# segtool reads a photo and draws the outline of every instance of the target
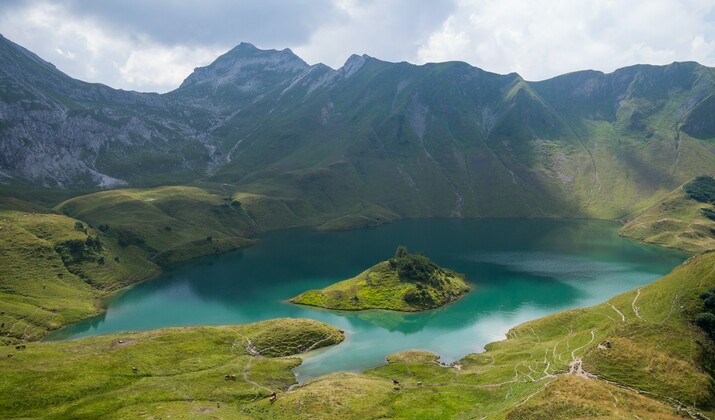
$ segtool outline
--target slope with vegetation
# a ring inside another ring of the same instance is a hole
[[[0,101],[6,116],[0,127],[0,175],[7,183],[69,188],[184,184],[245,194],[286,215],[289,225],[326,224],[326,228],[347,228],[371,225],[398,217],[582,217],[619,218],[638,210],[697,175],[715,175],[715,126],[710,118],[715,100],[714,69],[690,62],[661,66],[635,65],[607,74],[586,70],[539,82],[528,82],[516,74],[498,75],[458,62],[424,64],[390,63],[366,56],[353,56],[338,70],[319,64],[310,66],[290,51],[260,50],[245,42],[190,75],[177,90],[163,95],[119,91],[71,79],[37,56],[6,39],[0,37]],[[277,226],[282,222],[274,219],[266,223]]]
[[[360,374],[337,373],[314,379],[279,396],[275,404],[260,402],[249,412],[260,417],[299,418],[309,413],[317,418],[475,418],[564,418],[600,416],[614,418],[630,417],[651,418],[711,417],[715,412],[715,396],[711,384],[713,343],[694,322],[704,307],[699,295],[715,286],[715,254],[707,253],[690,259],[663,279],[590,308],[569,310],[519,325],[509,332],[506,340],[489,344],[484,353],[472,354],[448,366],[439,363],[437,356],[422,352],[405,352],[390,356],[387,365]]]
[[[255,230],[255,225],[236,201],[195,188],[179,187],[164,187],[150,190],[115,190],[84,196],[64,202],[53,210],[12,198],[0,199],[0,262],[3,268],[0,283],[0,337],[6,341],[39,339],[49,331],[97,314],[102,310],[96,302],[108,293],[158,274],[164,265],[183,261],[203,255],[219,253],[250,245],[254,241],[243,238]]]
[[[217,195],[196,187],[172,186],[149,189],[120,189],[81,196],[65,201],[56,207],[57,211],[95,226],[107,236],[113,238],[121,245],[137,248],[157,264],[162,265],[178,262],[201,255],[223,252],[245,246],[251,242],[243,238],[256,232],[258,228],[238,201],[227,195]]]
[[[690,252],[699,252],[715,249],[715,184],[715,180],[708,176],[701,176],[670,193],[662,199],[631,217],[619,232],[622,235],[646,242],[680,249]]]
[[[113,418],[134,418],[149,415],[163,415],[239,417],[237,407],[267,398],[273,392],[285,391],[296,380],[290,370],[302,362],[294,356],[315,349],[340,343],[344,338],[342,331],[317,321],[300,319],[277,319],[242,326],[175,328],[139,333],[118,334],[57,343],[29,343],[20,347],[0,347],[0,365],[3,375],[0,385],[0,417]]]
[[[389,356],[385,365],[361,373],[338,372],[313,379],[294,387],[290,368],[300,362],[294,358],[277,358],[340,342],[343,333],[315,321],[277,320],[237,327],[209,327],[156,330],[151,332],[113,335],[53,343],[27,343],[25,347],[0,346],[3,379],[0,383],[0,415],[81,417],[174,416],[178,415],[265,418],[519,418],[626,417],[655,418],[710,417],[715,414],[715,396],[711,384],[715,345],[700,327],[703,312],[711,311],[706,293],[715,287],[715,253],[705,253],[687,261],[663,279],[590,308],[569,310],[522,324],[509,331],[507,339],[487,345],[485,353],[471,354],[450,365],[441,364],[435,354],[411,350]],[[276,391],[275,400],[267,396]]]
[[[421,254],[410,254],[405,247],[401,246],[396,249],[395,257],[369,268],[354,278],[342,281],[320,290],[307,291],[291,299],[292,303],[314,306],[330,309],[351,310],[384,309],[409,312],[433,309],[457,300],[470,290],[463,276],[439,266]]]

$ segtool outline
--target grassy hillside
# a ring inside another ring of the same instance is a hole
[[[110,292],[158,274],[163,265],[183,261],[203,255],[219,253],[250,245],[253,241],[242,237],[258,229],[241,207],[229,197],[222,197],[196,188],[182,187],[164,187],[150,190],[115,190],[82,196],[63,202],[54,210],[9,197],[0,198],[0,261],[3,267],[0,279],[0,336],[7,340],[36,340],[51,330],[99,313],[97,300]]]
[[[321,214],[363,202],[403,217],[578,217],[621,218],[643,208],[695,176],[714,173],[715,157],[710,148],[715,134],[704,121],[715,82],[712,69],[693,63],[677,63],[667,66],[635,66],[612,73],[582,72],[532,84],[515,75],[496,75],[459,63],[441,63],[422,66],[387,63],[368,57],[354,57],[350,64],[356,71],[345,77],[339,70],[330,83],[324,81],[325,72],[311,71],[288,89],[273,90],[246,110],[225,121],[222,129],[214,132],[217,145],[228,158],[208,181],[233,185],[240,190],[286,200],[301,200]]]
[[[344,338],[342,331],[317,321],[298,319],[277,319],[243,326],[181,328],[165,329],[142,333],[117,334],[58,343],[28,343],[25,348],[1,347],[0,417],[125,418],[160,415],[241,417],[238,407],[266,398],[272,393],[286,390],[296,380],[290,369],[302,363],[294,355],[341,342]]]
[[[442,306],[458,299],[470,290],[463,276],[438,266],[424,256],[409,253],[403,247],[404,253],[389,260],[377,264],[353,278],[339,282],[320,290],[307,291],[291,299],[291,303],[321,307],[330,309],[351,310],[384,309],[408,312],[427,310]]]
[[[347,229],[386,222],[398,216],[375,207],[357,205],[354,216],[344,216],[352,210],[337,210],[332,213],[320,213],[304,200],[284,199],[240,192],[220,192],[196,187],[173,186],[148,189],[119,189],[82,195],[62,202],[53,209],[9,196],[0,197],[0,260],[3,264],[0,279],[0,336],[8,340],[36,340],[51,330],[99,313],[98,300],[109,292],[159,274],[162,266],[206,255],[225,252],[252,244],[253,240],[245,237],[261,231],[285,227],[323,224],[322,229]],[[37,199],[36,190],[28,198]]]
[[[56,211],[91,224],[100,229],[108,236],[116,239],[118,243],[139,248],[160,265],[177,262],[201,255],[222,252],[244,246],[251,243],[243,237],[254,233],[258,228],[238,203],[229,196],[219,196],[198,188],[181,186],[148,189],[114,190],[81,196],[65,201],[56,207]]]
[[[0,283],[0,335],[3,341],[39,339],[48,331],[99,313],[94,301],[107,292],[147,278],[158,272],[158,267],[145,259],[135,247],[122,247],[100,232],[77,220],[63,215],[9,210],[0,210],[0,264],[3,268]]]
[[[590,308],[569,310],[517,326],[508,333],[508,339],[488,345],[484,353],[468,355],[449,366],[440,363],[436,355],[419,351],[406,351],[388,356],[387,364],[362,373],[340,372],[318,377],[289,390],[294,378],[289,369],[300,363],[295,358],[278,358],[342,341],[342,333],[317,321],[276,320],[243,326],[166,329],[142,333],[112,335],[55,343],[28,343],[25,350],[9,346],[0,347],[0,416],[130,417],[139,416],[172,416],[248,418],[512,418],[634,417],[663,419],[715,415],[715,397],[707,367],[712,366],[713,343],[692,322],[704,305],[699,295],[715,286],[715,252],[693,257],[663,279]],[[272,392],[277,392],[276,402],[265,398]],[[234,375],[236,381],[224,379],[224,375]]]
[[[690,252],[699,252],[715,249],[715,220],[707,217],[706,212],[715,212],[715,207],[710,203],[698,202],[687,195],[682,187],[677,189],[655,203],[631,217],[621,229],[619,234],[646,242],[684,250]]]
[[[623,294],[595,307],[567,311],[523,324],[511,330],[506,340],[488,345],[485,353],[469,355],[450,366],[440,365],[434,355],[422,352],[406,352],[390,356],[387,365],[360,374],[338,373],[315,379],[280,396],[274,405],[259,402],[251,413],[265,417],[300,418],[307,412],[314,413],[316,418],[370,418],[387,417],[410,418],[564,418],[598,416],[612,417],[673,418],[700,413],[712,417],[715,401],[710,374],[704,370],[706,350],[713,346],[692,321],[703,307],[699,294],[715,286],[715,254],[711,253],[692,258],[664,278],[641,289]],[[394,387],[393,379],[400,383]]]

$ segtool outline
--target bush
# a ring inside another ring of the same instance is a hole
[[[439,285],[435,278],[435,273],[441,271],[437,265],[421,254],[410,254],[405,246],[399,245],[396,250],[395,257],[389,260],[390,267],[397,269],[398,276],[402,280],[418,283],[421,282],[426,283],[430,283],[434,285]]]
[[[409,253],[406,246],[400,245],[396,248],[394,259],[400,259],[406,257]]]
[[[85,240],[77,239],[65,241],[58,244],[55,247],[56,252],[58,253],[65,264],[69,265],[89,261],[98,261],[101,256],[103,248],[102,243],[98,237],[94,238],[89,235]]]
[[[704,216],[711,220],[715,221],[715,211],[711,209],[707,208],[706,208],[701,209],[701,210]]]
[[[430,306],[434,304],[434,299],[427,290],[409,290],[404,294],[403,300],[407,303],[414,306]]]
[[[109,225],[105,224],[100,224],[98,227],[98,228],[101,232],[106,233],[109,229]]]
[[[697,201],[707,203],[715,203],[715,179],[709,176],[699,176],[684,186],[684,190],[689,197]]]
[[[711,340],[715,340],[715,315],[709,312],[705,312],[698,315],[696,319],[696,323],[699,327],[703,329],[710,338]]]
[[[132,245],[142,246],[145,242],[144,238],[143,238],[136,234],[132,232],[123,230],[119,230],[117,239],[120,246],[125,247]]]
[[[694,321],[697,326],[702,329],[709,339],[705,344],[697,340],[701,347],[701,354],[699,360],[704,369],[708,371],[711,375],[715,374],[715,287],[706,292],[701,294],[700,297],[702,299],[704,312],[698,314]]]
[[[86,229],[82,222],[77,221],[76,223],[75,221],[74,229],[78,231],[85,232],[86,234]]]
[[[702,301],[703,299],[704,309],[708,312],[715,313],[715,288],[707,292],[701,294],[700,297]]]
[[[427,283],[431,281],[435,272],[439,269],[438,266],[422,255],[410,254],[397,260],[397,269],[398,275],[401,279],[416,282],[423,282]]]
[[[707,292],[701,294],[700,298],[703,302],[703,306],[704,312],[697,315],[695,322],[710,338],[711,340],[715,341],[715,287]]]

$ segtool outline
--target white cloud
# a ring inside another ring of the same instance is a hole
[[[154,86],[166,89],[176,88],[193,70],[198,65],[205,65],[211,62],[224,51],[218,50],[195,48],[180,46],[169,47],[150,43],[146,43],[142,49],[132,49],[125,61],[119,68],[119,72],[123,80],[130,85],[139,87],[146,86]]]
[[[429,34],[436,30],[453,9],[453,0],[392,0],[388,1],[372,0],[336,0],[334,4],[338,12],[332,20],[318,24],[308,41],[294,48],[295,52],[309,63],[323,62],[334,68],[340,67],[351,54],[367,54],[387,61],[414,61],[418,46],[427,41]]]
[[[206,65],[241,41],[254,42],[260,47],[291,48],[309,63],[323,62],[334,67],[340,67],[351,53],[368,54],[387,61],[432,62],[458,60],[498,73],[518,72],[528,79],[543,79],[567,72],[590,68],[606,71],[637,63],[665,64],[674,61],[694,60],[710,66],[715,65],[715,3],[711,0],[631,0],[627,1],[543,0],[536,2],[516,0],[306,0],[286,3],[282,0],[203,0],[199,8],[195,2],[168,0],[104,0],[100,2],[73,0],[5,0],[0,6],[0,29],[5,36],[36,53],[73,77],[88,81],[104,83],[116,88],[163,92],[176,88],[194,67]]]
[[[208,46],[204,47],[168,46],[160,44],[145,36],[109,30],[90,17],[79,17],[71,15],[67,9],[60,5],[42,2],[0,16],[0,25],[7,37],[34,52],[73,77],[88,81],[105,83],[113,87],[144,91],[167,91],[175,88],[190,74],[194,67],[207,65],[226,49]]]
[[[665,64],[674,61],[694,60],[709,65],[715,64],[715,26],[711,20],[715,5],[712,1],[690,0],[642,0],[620,1],[548,0],[529,2],[514,0],[489,1],[485,0],[466,1],[462,0],[453,14],[428,39],[417,51],[417,60],[421,62],[459,60],[499,73],[517,72],[528,79],[543,79],[567,72],[591,68],[606,71],[638,63]]]

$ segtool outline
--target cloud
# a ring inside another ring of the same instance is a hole
[[[164,92],[176,88],[197,66],[204,66],[242,41],[248,41],[264,48],[284,48],[307,40],[318,22],[330,21],[332,13],[337,13],[328,0],[295,1],[265,0],[258,1],[206,0],[195,2],[167,0],[148,1],[138,0],[108,1],[33,1],[7,0],[0,8],[0,26],[5,36],[36,53],[73,77],[88,81],[104,83],[116,88]]]
[[[334,3],[338,11],[331,21],[323,22],[312,34],[308,42],[294,48],[295,52],[310,63],[321,62],[336,68],[341,66],[351,54],[366,54],[389,61],[414,61],[417,57],[416,53],[419,46],[427,41],[431,33],[439,29],[444,21],[454,9],[455,0],[339,0]]]
[[[131,0],[109,1],[59,0],[75,16],[92,18],[113,29],[143,34],[164,45],[236,45],[242,40],[277,47],[306,40],[317,25],[332,18],[337,9],[330,0],[204,0],[198,1],[176,0]]]
[[[487,1],[483,0],[467,1],[462,0],[454,13],[447,18],[440,29],[431,34],[417,52],[418,62],[435,62],[451,60],[461,60],[494,72],[505,73],[515,71],[528,79],[543,79],[567,72],[591,68],[606,71],[638,63],[664,64],[674,61],[694,60],[709,65],[715,64],[715,26],[712,21],[715,7],[712,1],[690,0],[642,0],[622,1],[544,0],[537,2],[525,2],[518,0]]]
[[[351,53],[368,54],[387,61],[408,61],[417,63],[459,60],[499,73],[518,72],[529,79],[543,79],[570,71],[592,68],[607,71],[637,63],[665,64],[674,61],[695,60],[707,65],[715,65],[715,6],[711,0],[637,0],[625,1],[544,0],[537,2],[514,0],[204,0],[200,2],[184,0],[113,0],[93,1],[71,0],[4,0],[0,6],[0,26],[5,36],[36,53],[73,77],[125,89],[164,92],[176,88],[194,67],[207,65],[219,55],[243,41],[252,42],[260,48],[291,48],[309,63],[323,62],[334,67],[340,67]]]
[[[88,81],[107,83],[114,87],[144,91],[165,91],[175,88],[196,66],[208,64],[226,49],[212,46],[166,46],[144,35],[110,31],[98,21],[87,16],[81,17],[73,15],[65,6],[42,2],[15,9],[10,13],[0,14],[0,26],[9,38],[36,53],[73,77]]]

